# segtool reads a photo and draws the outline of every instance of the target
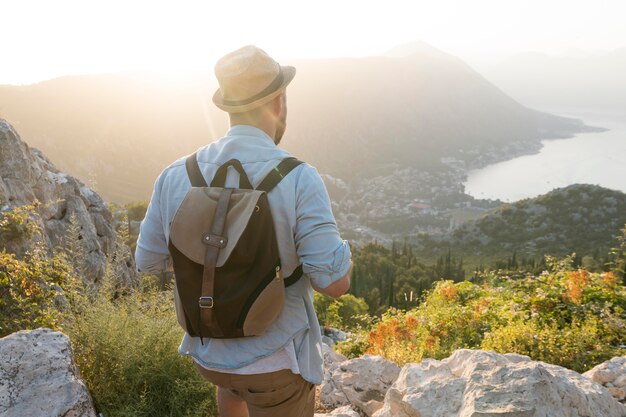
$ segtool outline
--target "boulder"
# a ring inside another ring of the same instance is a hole
[[[374,417],[550,417],[588,416],[593,417],[626,417],[626,408],[612,397],[602,386],[575,372],[558,366],[532,360],[526,356],[514,354],[499,354],[487,351],[461,349],[442,361],[427,359],[418,364],[408,364],[403,367],[398,378],[386,394],[383,407],[375,413]]]
[[[92,399],[84,383],[80,378],[73,360],[69,339],[61,333],[47,329],[39,329],[30,331],[20,331],[0,339],[0,417],[16,417],[20,416],[37,417],[96,417]]]
[[[0,236],[0,248],[21,256],[34,248],[37,240],[52,252],[53,248],[66,245],[71,238],[81,249],[81,268],[84,273],[83,279],[87,282],[98,282],[105,274],[107,259],[115,255],[118,259],[118,279],[124,284],[132,284],[136,279],[134,264],[129,248],[120,242],[113,227],[113,216],[99,195],[77,179],[58,170],[39,150],[30,148],[8,122],[0,119],[0,211],[8,211],[24,205],[37,204],[31,220],[38,226],[40,233],[34,238],[15,236]],[[71,223],[69,219],[74,219],[75,227],[78,231],[78,237],[70,236]]]
[[[325,378],[320,390],[320,403],[329,410],[340,406],[349,405],[362,412],[367,416],[372,416],[377,410],[383,406],[383,401],[388,388],[393,384],[400,372],[400,368],[394,363],[379,356],[371,355],[364,355],[363,357],[332,363],[331,368],[327,370],[329,377]]]
[[[604,386],[614,398],[626,405],[626,356],[622,356],[620,357],[616,357],[599,365],[584,373],[583,375]]]

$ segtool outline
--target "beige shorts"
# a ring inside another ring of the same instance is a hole
[[[289,370],[282,370],[264,374],[242,375],[216,372],[207,370],[194,362],[196,368],[208,381],[242,399],[248,404],[249,417],[273,417],[277,416],[286,417],[313,417],[314,413],[315,395],[314,385],[306,381],[299,375],[293,373]]]

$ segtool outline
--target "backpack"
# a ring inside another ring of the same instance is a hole
[[[285,295],[285,288],[295,283],[302,275],[302,264],[287,279],[282,276],[277,240],[267,195],[289,172],[302,163],[294,157],[285,158],[265,177],[257,188],[253,188],[239,160],[231,159],[219,167],[210,185],[203,178],[194,153],[186,159],[186,170],[192,186],[185,196],[170,225],[168,248],[173,261],[176,312],[179,323],[191,337],[234,338],[262,335],[282,311]],[[239,173],[239,188],[224,188],[229,165]]]

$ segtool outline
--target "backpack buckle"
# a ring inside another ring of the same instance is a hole
[[[201,309],[210,308],[208,309],[213,308],[214,303],[213,301],[213,297],[207,296],[203,296],[199,298],[199,306]]]
[[[207,232],[202,235],[202,242],[205,244],[216,247],[221,248],[219,249],[226,247],[228,239],[226,237],[212,234],[209,232]]]

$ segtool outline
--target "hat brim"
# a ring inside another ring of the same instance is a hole
[[[239,113],[248,111],[261,106],[269,102],[280,94],[289,84],[295,76],[296,71],[295,67],[289,66],[281,66],[281,70],[283,74],[283,82],[272,92],[265,96],[247,104],[235,106],[225,104],[224,99],[219,88],[216,91],[213,96],[213,103],[220,109],[230,113]]]

